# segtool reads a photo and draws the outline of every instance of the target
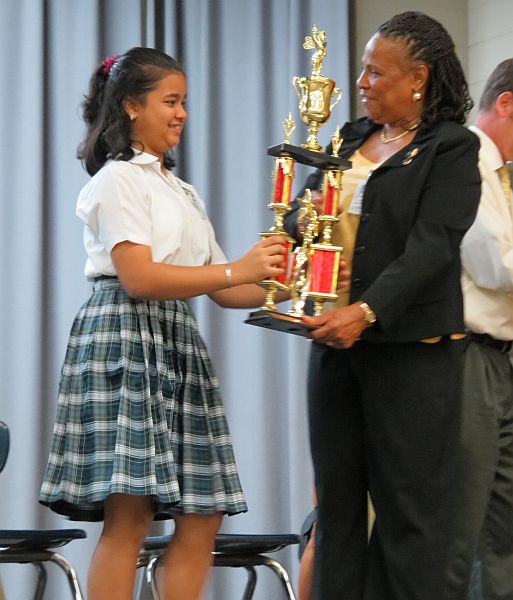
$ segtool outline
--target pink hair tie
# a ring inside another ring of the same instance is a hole
[[[119,57],[119,55],[112,55],[114,56],[104,58],[102,62],[103,69],[102,70],[103,75],[107,76],[109,75],[113,65]]]

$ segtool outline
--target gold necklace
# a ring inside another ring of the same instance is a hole
[[[400,134],[396,136],[389,138],[385,138],[385,130],[384,125],[380,132],[380,140],[383,144],[387,144],[398,140],[402,138],[412,131],[418,128],[420,124],[420,121],[406,129]]]

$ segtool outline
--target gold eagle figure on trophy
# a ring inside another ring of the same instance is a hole
[[[319,31],[315,23],[312,28],[312,35],[306,36],[303,45],[304,50],[312,49],[316,50],[311,58],[313,76],[319,76],[322,68],[322,63],[326,54],[326,36],[325,31]]]
[[[298,249],[290,285],[291,307],[288,314],[294,316],[302,316],[304,307],[308,294],[310,283],[310,248],[313,241],[317,236],[319,231],[318,226],[319,222],[316,209],[312,199],[311,189],[306,188],[303,198],[298,198],[298,202],[300,207],[298,219],[306,221],[306,227],[303,233],[303,239],[302,244]]]

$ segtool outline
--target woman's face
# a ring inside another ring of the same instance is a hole
[[[412,123],[419,120],[422,110],[423,100],[415,102],[412,97],[414,92],[419,91],[423,93],[428,71],[425,65],[413,64],[407,52],[406,44],[400,39],[383,37],[376,33],[367,44],[362,59],[362,71],[357,80],[362,102],[368,117],[379,124],[399,125]]]
[[[186,88],[186,78],[181,72],[172,72],[166,74],[157,84],[155,88],[147,94],[143,103],[128,101],[126,105],[126,110],[130,117],[135,116],[131,123],[131,140],[144,144],[144,151],[162,158],[164,153],[178,144],[187,115],[185,108]]]

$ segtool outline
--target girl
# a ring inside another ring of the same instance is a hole
[[[174,518],[176,530],[164,561],[163,596],[166,600],[198,599],[208,573],[214,541],[223,514],[235,514],[246,510],[216,379],[195,321],[184,300],[204,293],[224,307],[256,307],[264,302],[264,290],[253,283],[282,273],[282,238],[272,236],[255,244],[243,257],[229,264],[217,244],[203,204],[192,187],[170,173],[173,162],[168,152],[179,143],[185,120],[186,79],[182,68],[167,54],[148,48],[132,48],[122,56],[105,59],[92,77],[82,111],[89,131],[78,152],[92,178],[78,196],[77,214],[84,223],[84,239],[87,256],[85,275],[94,282],[92,295],[79,312],[73,325],[62,372],[54,437],[40,500],[54,511],[77,520],[105,521],[88,572],[88,600],[131,600],[138,553],[154,518]]]

